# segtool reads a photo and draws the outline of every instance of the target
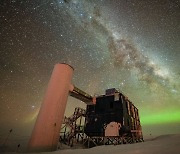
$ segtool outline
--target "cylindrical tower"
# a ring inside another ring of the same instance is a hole
[[[51,151],[56,150],[57,145],[59,137],[59,134],[61,127],[67,102],[67,100],[71,84],[72,75],[73,73],[73,69],[70,65],[64,64],[56,64],[52,73],[45,96],[38,115],[34,128],[32,132],[31,138],[29,142],[28,149],[30,151]]]

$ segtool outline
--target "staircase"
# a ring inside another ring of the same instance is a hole
[[[71,146],[73,145],[73,139],[77,137],[76,136],[77,133],[79,138],[79,133],[84,133],[83,132],[83,126],[81,125],[81,121],[82,117],[85,117],[86,111],[86,110],[79,107],[76,107],[74,113],[70,117],[66,117],[65,115],[63,123],[65,125],[61,128],[63,129],[64,127],[65,131],[64,132],[60,132],[64,134],[62,138],[62,136],[60,136],[60,142],[64,142],[63,143],[68,145]],[[77,121],[80,117],[81,119],[80,118],[80,123],[78,126]],[[71,131],[66,131],[67,129],[65,128],[69,128],[70,130]],[[78,138],[76,139],[79,140]]]

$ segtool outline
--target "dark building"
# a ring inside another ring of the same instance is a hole
[[[96,104],[94,105],[87,105],[86,114],[85,130],[84,130],[87,135],[91,137],[95,136],[99,137],[110,136],[128,136],[133,137],[137,139],[143,139],[142,134],[138,110],[133,104],[125,95],[113,88],[114,89],[110,89],[106,90],[106,94],[96,97]]]

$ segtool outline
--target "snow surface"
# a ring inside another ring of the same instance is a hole
[[[151,139],[146,140],[145,142],[131,144],[115,145],[117,146],[112,145],[108,145],[100,146],[88,149],[72,149],[60,150],[52,152],[41,152],[41,154],[180,154],[180,134],[176,134],[178,135],[165,135],[161,136]],[[34,154],[36,153],[32,153],[30,154]]]

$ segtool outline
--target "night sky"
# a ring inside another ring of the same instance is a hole
[[[104,94],[105,90],[109,88],[118,88],[132,101],[139,110],[144,135],[155,134],[180,133],[180,25],[180,0],[38,0],[1,0],[0,3],[0,137],[7,134],[10,129],[13,129],[13,133],[17,135],[26,137],[30,136],[37,115],[55,63],[67,63],[74,67],[73,83],[79,88],[92,95],[97,95]],[[85,104],[69,96],[66,111],[66,115],[72,115],[75,106],[85,107]]]

